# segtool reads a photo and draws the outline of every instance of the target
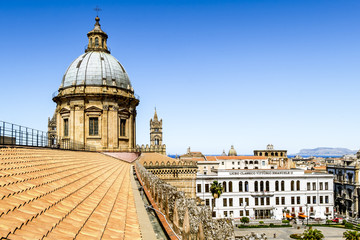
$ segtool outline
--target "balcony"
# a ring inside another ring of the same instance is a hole
[[[269,197],[274,196],[274,192],[272,191],[261,191],[257,192],[250,192],[251,196],[256,197]]]

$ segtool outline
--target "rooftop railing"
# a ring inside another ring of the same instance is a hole
[[[0,121],[0,146],[5,145],[29,146],[36,147],[43,147],[63,149],[70,150],[95,151],[95,147],[90,146],[80,142],[73,141],[68,138],[64,139],[54,136],[49,136],[47,132],[15,124],[2,121]]]

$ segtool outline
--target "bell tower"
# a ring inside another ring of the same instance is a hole
[[[155,110],[155,111],[153,119],[150,119],[150,146],[161,146],[162,144],[162,119],[158,120],[156,109]]]

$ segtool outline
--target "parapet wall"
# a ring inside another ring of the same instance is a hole
[[[177,191],[176,187],[171,186],[148,171],[137,161],[136,166],[137,171],[144,185],[144,188],[149,191],[151,196],[161,212],[165,214],[167,219],[177,235],[181,236],[183,240],[193,240],[197,239],[202,240],[206,239],[209,240],[219,240],[234,239],[234,231],[231,219],[212,219],[211,214],[211,209],[207,206],[197,206],[195,199],[186,198],[184,192],[180,191]]]

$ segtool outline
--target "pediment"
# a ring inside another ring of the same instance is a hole
[[[63,114],[70,113],[70,110],[66,108],[62,108],[60,111],[60,114]]]
[[[119,116],[125,118],[129,118],[130,114],[130,113],[127,109],[123,108],[124,109],[119,109],[118,114]]]
[[[99,108],[94,106],[92,106],[88,108],[87,107],[85,111],[88,112],[102,112],[102,109]]]

